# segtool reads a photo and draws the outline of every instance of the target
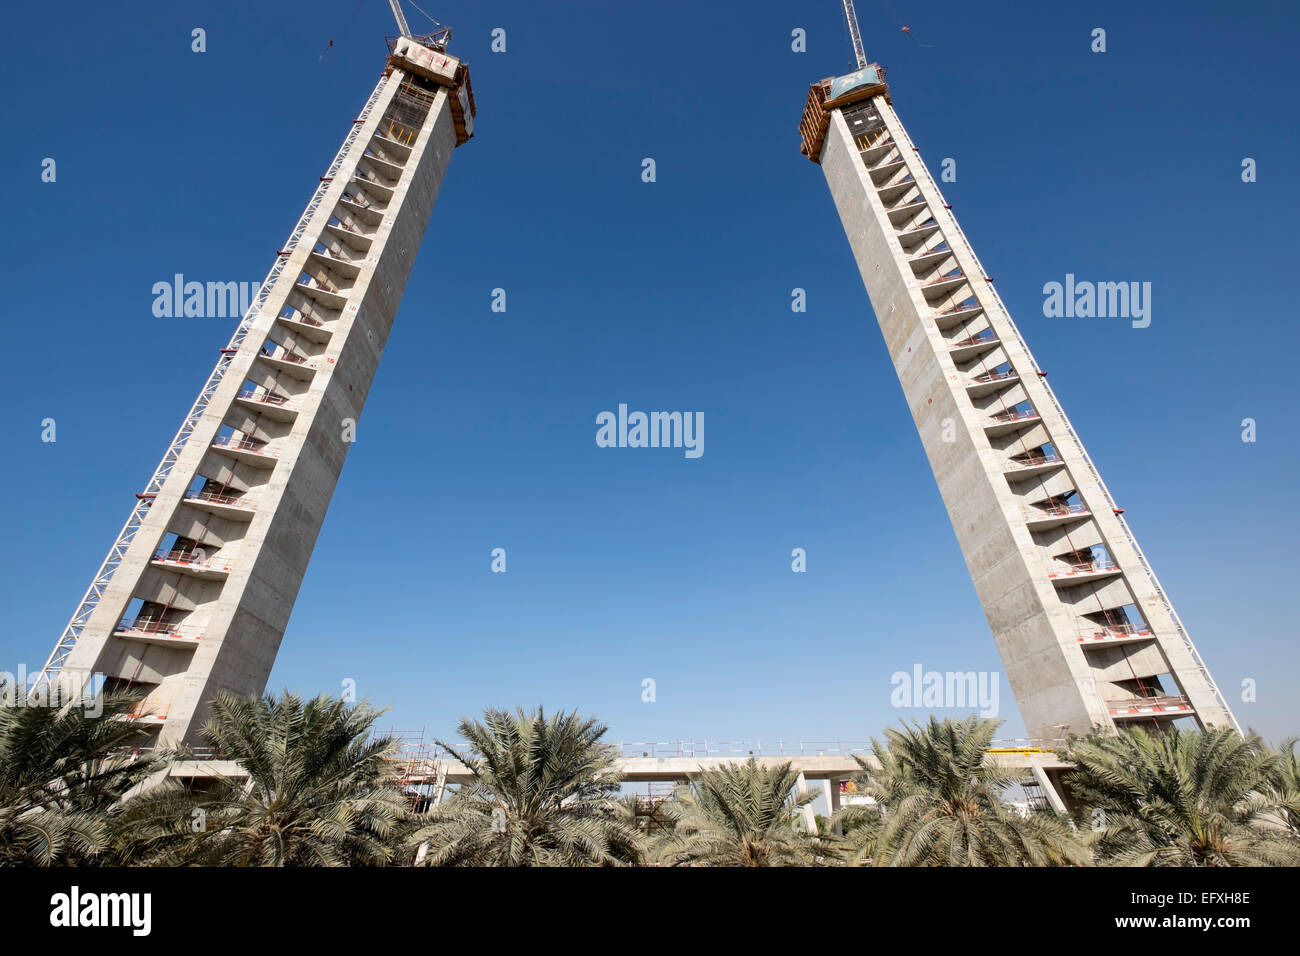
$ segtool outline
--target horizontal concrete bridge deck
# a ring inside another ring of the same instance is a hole
[[[840,752],[794,753],[709,752],[701,747],[698,754],[683,752],[685,748],[670,750],[659,745],[654,756],[646,748],[631,756],[628,752],[643,745],[617,745],[623,754],[615,762],[622,783],[686,782],[693,776],[725,765],[742,763],[752,756],[760,766],[772,768],[788,763],[799,775],[799,786],[802,791],[809,780],[822,783],[831,809],[839,806],[838,782],[852,778],[861,772],[858,757],[874,768],[880,765],[866,748],[838,747]],[[1008,769],[1024,771],[1024,780],[1037,782],[1052,805],[1062,811],[1065,806],[1054,779],[1057,774],[1071,766],[1049,749],[1025,746],[993,748],[985,756],[989,762]],[[408,787],[435,787],[435,800],[441,800],[446,785],[463,785],[473,782],[473,774],[463,763],[444,754],[433,755],[417,754],[397,754],[398,780]],[[244,772],[234,761],[215,759],[176,761],[170,775],[189,778],[244,777]]]

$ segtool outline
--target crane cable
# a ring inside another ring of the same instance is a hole
[[[438,27],[442,27],[444,25],[428,14],[413,1],[415,0],[407,0],[408,3],[429,20]]]

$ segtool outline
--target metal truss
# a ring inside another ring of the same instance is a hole
[[[143,492],[137,495],[137,503],[34,682],[33,690],[51,687],[92,616],[117,569],[148,515],[151,504],[165,483],[257,318],[270,295],[287,262],[323,201],[333,180],[381,97],[387,79],[386,75],[379,80],[289,237],[240,322]]]

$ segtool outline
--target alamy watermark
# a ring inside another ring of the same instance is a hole
[[[1067,317],[1130,318],[1134,328],[1146,328],[1151,323],[1151,282],[1108,282],[1076,281],[1074,274],[1067,272],[1064,283],[1053,281],[1045,283],[1042,290],[1044,295],[1043,313],[1045,317]]]
[[[104,674],[79,675],[63,672],[47,681],[40,681],[40,672],[29,675],[25,664],[19,664],[16,673],[0,670],[0,707],[45,707],[62,708],[69,705],[81,707],[88,717],[100,717],[103,712],[102,690],[105,682]]]
[[[49,918],[50,925],[57,928],[95,927],[100,928],[129,928],[135,937],[150,936],[152,895],[147,892],[83,892],[78,885],[72,885],[67,893],[55,893],[50,899],[51,912]]]
[[[924,671],[923,666],[917,662],[911,672],[897,671],[891,676],[891,705],[896,708],[978,708],[980,717],[989,718],[999,715],[999,694],[1000,672],[954,672]]]
[[[628,412],[627,405],[620,403],[617,414],[611,411],[602,411],[596,415],[597,432],[596,443],[599,447],[638,448],[683,448],[685,458],[700,458],[704,452],[704,412]]]
[[[170,282],[160,281],[153,284],[152,291],[154,298],[152,309],[154,317],[240,318],[245,314],[261,287],[262,282],[213,282],[186,281],[183,274],[177,273]]]

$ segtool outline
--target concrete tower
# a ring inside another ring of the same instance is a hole
[[[1233,717],[1089,457],[891,105],[883,67],[865,62],[851,5],[845,2],[860,69],[812,85],[800,127],[803,154],[822,167],[1025,723],[1032,736],[1049,739],[1137,722],[1163,727],[1184,716],[1204,727],[1236,726]]]
[[[159,466],[42,672],[36,693],[75,690],[91,676],[102,675],[108,688],[132,687],[147,694],[134,715],[148,743],[194,743],[210,702],[220,690],[245,695],[263,691],[452,153],[472,136],[475,110],[467,66],[445,52],[449,29],[390,41],[386,71],[368,99]]]

